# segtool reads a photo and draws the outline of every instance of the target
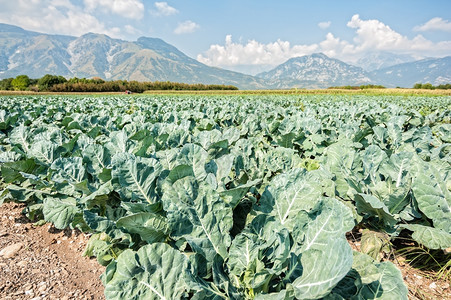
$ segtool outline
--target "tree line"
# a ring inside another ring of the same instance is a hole
[[[42,91],[47,92],[125,92],[129,91],[135,93],[141,93],[147,90],[238,90],[238,88],[231,85],[209,84],[192,84],[164,81],[146,82],[130,81],[122,80],[106,81],[100,78],[96,77],[89,79],[76,77],[68,79],[62,76],[52,75],[48,74],[38,79],[32,79],[25,75],[19,75],[14,78],[7,78],[0,81],[0,90],[34,91],[38,92]]]
[[[421,84],[423,83],[416,83],[413,88],[416,89],[428,89],[432,90],[439,89],[451,89],[451,84],[443,84],[435,86],[434,87],[431,83],[427,83]]]

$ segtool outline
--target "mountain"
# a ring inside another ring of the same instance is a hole
[[[398,86],[403,87],[412,87],[416,83],[430,83],[434,85],[446,84],[451,83],[451,55],[443,58],[430,58],[408,63],[400,64],[374,71],[370,73],[371,80],[387,87],[394,87]]]
[[[412,62],[416,60],[414,57],[410,55],[396,54],[388,52],[381,51],[379,52],[372,52],[368,53],[357,61],[354,65],[360,67],[366,71],[370,71],[369,72],[385,68],[390,67],[394,65],[405,63]]]
[[[368,72],[362,68],[350,65],[339,60],[330,58],[321,53],[292,58],[284,63],[269,71],[257,74],[256,76],[266,80],[273,88],[291,88],[295,87],[312,88],[325,88],[333,86],[375,84],[390,87],[412,87],[416,83],[430,83],[434,85],[451,83],[451,56],[440,58],[432,58],[398,64]],[[398,59],[408,60],[413,59],[406,56],[398,56],[385,53],[379,55],[373,54],[373,66],[382,67],[385,63],[390,65],[390,56],[393,64]],[[386,58],[386,62],[384,63],[382,58]]]
[[[219,84],[233,85],[243,89],[260,89],[268,87],[264,80],[240,73],[207,66],[187,56],[176,48],[160,39],[143,37],[133,42],[110,38],[108,35],[90,33],[77,37],[58,35],[51,35],[28,31],[16,26],[0,24],[0,79],[25,74],[32,78],[39,78],[46,74],[54,74],[69,77],[98,77],[110,80],[167,81],[190,83]]]
[[[347,64],[337,59],[330,58],[322,53],[315,54],[292,58],[268,72],[263,72],[256,75],[258,77],[266,80],[274,87],[283,89],[297,87],[320,88],[326,88],[331,86],[352,85],[358,85],[367,84],[371,82],[365,71],[361,68]]]
[[[10,77],[14,77],[21,74],[25,74],[31,77],[40,77],[48,73],[66,75],[68,74],[67,64],[70,58],[64,49],[75,38],[59,35],[44,35],[34,32],[24,30],[20,27],[4,24],[0,24],[0,78]]]

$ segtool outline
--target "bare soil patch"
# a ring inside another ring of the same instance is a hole
[[[32,299],[36,300],[53,299],[104,299],[103,286],[99,277],[105,269],[96,260],[81,256],[89,237],[75,230],[57,230],[51,225],[35,226],[21,213],[25,205],[14,203],[4,203],[0,208],[0,299]]]

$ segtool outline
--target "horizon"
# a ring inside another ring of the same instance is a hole
[[[207,65],[254,75],[260,72],[269,70],[291,58],[318,53],[355,65],[359,60],[373,53],[390,53],[415,59],[445,57],[451,55],[451,3],[447,1],[393,1],[383,0],[376,3],[356,3],[352,1],[329,2],[287,1],[275,3],[268,1],[249,1],[244,3],[234,0],[223,3],[212,3],[201,1],[181,1],[153,2],[138,0],[114,0],[110,1],[78,0],[35,0],[31,3],[24,0],[13,3],[0,0],[3,10],[0,14],[0,22],[45,34],[68,35],[78,37],[90,32],[128,41],[134,41],[141,37],[159,38],[191,57]]]

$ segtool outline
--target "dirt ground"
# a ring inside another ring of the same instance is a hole
[[[100,266],[95,259],[91,259],[81,256],[89,237],[76,231],[69,230],[61,231],[48,224],[41,226],[35,226],[21,213],[25,205],[13,203],[4,203],[0,208],[0,300],[15,299],[31,299],[35,300],[54,299],[62,300],[77,299],[104,299],[103,286],[99,277],[104,272],[104,267]]]
[[[99,278],[104,269],[95,259],[91,259],[81,256],[89,237],[79,232],[70,230],[61,231],[48,224],[41,226],[35,226],[21,213],[24,208],[24,204],[6,203],[0,206],[0,300],[27,299],[39,300],[56,299],[60,300],[79,299],[104,299],[103,286]],[[451,299],[451,290],[449,281],[436,279],[433,274],[410,267],[401,256],[397,256],[392,260],[401,270],[404,281],[409,289],[409,299],[427,299],[440,300]],[[360,240],[358,236],[347,236],[353,249],[360,250]]]

